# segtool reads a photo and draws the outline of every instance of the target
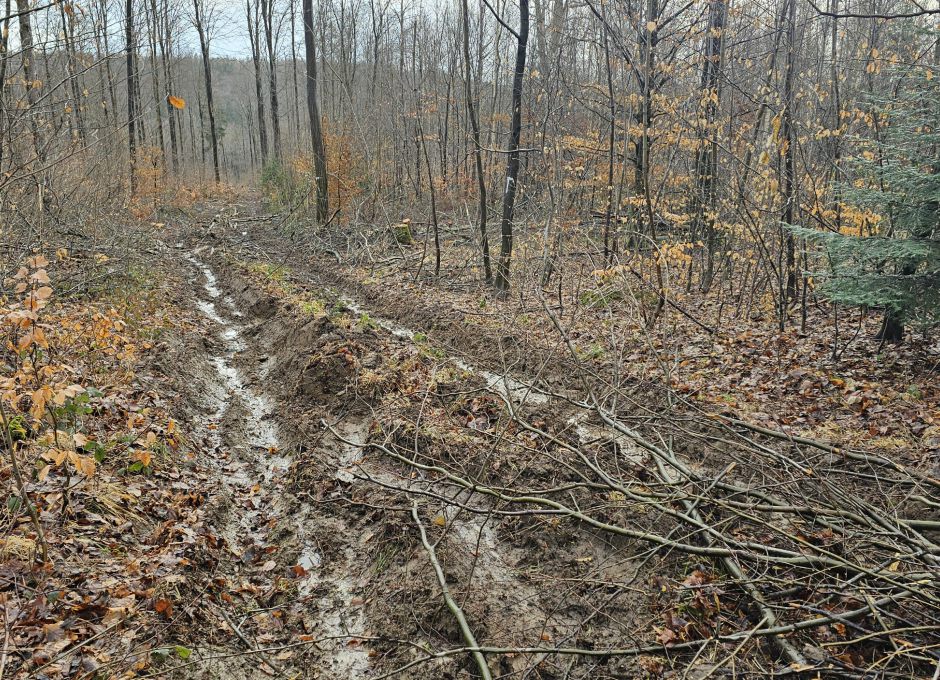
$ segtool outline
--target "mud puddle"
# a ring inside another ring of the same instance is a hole
[[[308,530],[312,523],[309,509],[292,502],[286,488],[286,478],[292,459],[282,453],[282,438],[277,419],[277,404],[263,388],[264,372],[252,376],[240,367],[239,356],[249,349],[243,314],[232,297],[222,295],[217,278],[210,266],[200,259],[198,250],[185,258],[197,269],[202,280],[202,292],[196,302],[197,308],[212,324],[209,364],[215,372],[207,387],[205,397],[212,407],[204,427],[209,441],[223,459],[217,462],[222,486],[236,507],[220,531],[236,556],[278,541],[266,540],[271,527],[285,525],[299,543],[299,555],[296,562],[306,574],[298,586],[299,597],[307,598],[324,586],[329,594],[329,603],[317,621],[318,637],[332,641],[333,648],[326,655],[330,673],[321,677],[366,678],[369,670],[368,649],[363,646],[352,648],[345,643],[349,638],[364,635],[365,617],[347,606],[354,597],[355,583],[340,570],[326,570],[323,556],[317,543]],[[356,557],[347,551],[347,563]],[[224,677],[232,669],[220,669]],[[256,677],[269,677],[263,672]]]

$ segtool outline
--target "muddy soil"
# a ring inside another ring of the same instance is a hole
[[[430,652],[465,646],[456,619],[447,608],[410,512],[415,503],[455,598],[460,602],[479,644],[497,647],[626,646],[637,629],[649,629],[651,604],[646,585],[663,558],[635,555],[642,547],[584,533],[566,521],[535,515],[513,516],[382,455],[381,446],[409,447],[419,459],[456,461],[495,483],[505,476],[529,475],[535,483],[557,484],[564,480],[565,451],[549,451],[551,444],[506,431],[499,414],[505,399],[537,415],[549,396],[413,342],[415,331],[370,317],[353,300],[338,299],[329,313],[307,313],[264,292],[211,246],[188,245],[179,249],[180,260],[189,268],[195,304],[204,318],[202,341],[189,341],[179,353],[182,394],[208,451],[215,484],[206,504],[216,573],[197,587],[211,591],[192,612],[194,624],[183,642],[194,651],[181,677],[237,677],[374,678],[417,661],[402,677],[451,678],[476,676],[469,654],[450,654],[424,661]],[[539,677],[630,677],[642,672],[635,659],[548,659],[536,653],[492,657],[493,672],[524,677],[539,667]],[[540,413],[558,436],[578,437],[569,415]],[[474,460],[470,453],[486,448],[506,453]],[[603,616],[595,609],[600,597],[607,604]]]
[[[528,489],[589,510],[595,520],[669,538],[685,535],[666,507],[638,501],[584,476],[593,459],[642,491],[678,480],[633,436],[625,436],[584,402],[585,386],[606,389],[602,370],[584,376],[557,334],[526,335],[525,327],[510,325],[504,337],[467,322],[472,315],[449,304],[415,304],[417,292],[406,284],[397,289],[373,285],[292,244],[260,222],[250,237],[213,221],[201,242],[185,246],[208,327],[199,394],[226,394],[201,408],[209,438],[220,437],[220,485],[249,516],[233,523],[220,501],[218,532],[238,555],[247,550],[250,564],[236,566],[263,584],[269,599],[236,603],[240,614],[276,605],[275,627],[246,615],[239,633],[243,655],[262,646],[301,677],[383,677],[397,670],[416,678],[471,677],[477,675],[455,616],[445,605],[428,554],[420,544],[412,509],[429,533],[448,584],[480,645],[495,648],[635,648],[678,639],[707,639],[720,629],[738,636],[755,625],[754,602],[714,561],[685,556],[546,512],[529,511],[497,499],[501,489]],[[795,482],[786,475],[796,454],[811,469],[830,469],[838,452],[814,453],[744,436],[691,409],[677,409],[662,387],[629,384],[616,412],[658,441],[668,441],[688,479],[718,479],[741,488],[782,488]],[[488,658],[494,674],[547,678],[638,677],[698,663],[708,673],[708,654],[678,661],[658,651],[640,655],[493,653]],[[831,541],[832,529],[794,516],[769,514],[763,523],[728,525],[730,534],[786,551],[790,535]],[[895,513],[896,494],[912,482],[901,479],[892,493],[870,498],[885,527]],[[779,661],[778,648],[755,640],[748,658],[760,665]],[[835,491],[828,480],[815,481],[812,492],[821,504]],[[868,461],[838,463],[848,482]],[[769,590],[783,612],[793,589]],[[715,508],[703,502],[701,511],[716,520]],[[253,672],[269,674],[271,667],[248,664]],[[807,488],[805,481],[794,486],[796,501]],[[255,252],[256,242],[265,242],[270,251]],[[756,455],[767,464],[753,465],[747,457]]]

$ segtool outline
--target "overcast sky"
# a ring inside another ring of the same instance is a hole
[[[245,17],[245,0],[217,0],[214,4],[219,15],[218,24],[210,46],[213,56],[241,58],[250,57],[250,50]],[[195,35],[193,33],[192,40],[193,48],[198,45]],[[289,43],[289,30],[286,38]]]

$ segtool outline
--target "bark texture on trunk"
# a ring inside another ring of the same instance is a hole
[[[522,90],[526,61],[526,56],[529,27],[529,0],[520,0],[520,20],[519,29],[516,35],[517,45],[512,90],[511,118],[506,180],[504,189],[501,222],[501,245],[495,283],[497,290],[506,292],[510,286],[510,268],[513,240],[513,218],[520,163],[520,153]]]

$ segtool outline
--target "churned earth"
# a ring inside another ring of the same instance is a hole
[[[161,361],[174,380],[205,475],[204,528],[188,582],[176,588],[179,613],[166,635],[187,652],[156,672],[180,677],[413,678],[586,678],[763,676],[774,671],[849,675],[900,641],[930,649],[931,572],[937,561],[936,483],[913,450],[892,458],[751,426],[703,412],[654,383],[627,378],[616,384],[577,347],[577,340],[546,306],[558,334],[532,334],[523,323],[496,337],[447,305],[378,289],[331,265],[329,254],[296,244],[261,215],[240,216],[230,208],[180,227],[167,244],[201,321]],[[866,582],[872,594],[859,596],[847,585]],[[257,251],[258,229],[274,251]],[[874,475],[881,485],[877,495],[866,486]]]
[[[215,593],[192,608],[193,624],[179,640],[194,652],[176,673],[219,677],[375,677],[420,660],[404,677],[467,677],[473,664],[466,654],[449,653],[427,660],[442,649],[466,647],[453,614],[446,608],[426,550],[420,544],[412,510],[432,538],[443,572],[480,645],[523,649],[586,643],[610,647],[650,622],[643,606],[645,585],[661,558],[636,562],[629,542],[577,533],[557,519],[505,515],[494,505],[461,510],[472,494],[385,458],[368,445],[408,442],[408,446],[435,448],[497,479],[505,472],[551,482],[557,461],[539,459],[546,442],[515,440],[509,446],[518,460],[499,459],[500,438],[519,439],[502,420],[503,401],[534,412],[544,411],[551,396],[420,343],[421,333],[381,319],[333,290],[315,304],[276,298],[236,267],[223,245],[210,239],[200,244],[178,244],[180,259],[188,265],[194,303],[204,318],[200,339],[187,341],[172,359],[189,412],[216,481],[207,501],[217,567],[209,586]],[[492,665],[498,674],[523,674],[546,664],[544,653],[506,654]],[[577,438],[574,412],[555,418],[559,437]],[[573,677],[597,677],[596,662],[581,662]],[[601,591],[607,608],[601,617],[589,603]],[[624,669],[636,663],[604,659],[602,665]]]

